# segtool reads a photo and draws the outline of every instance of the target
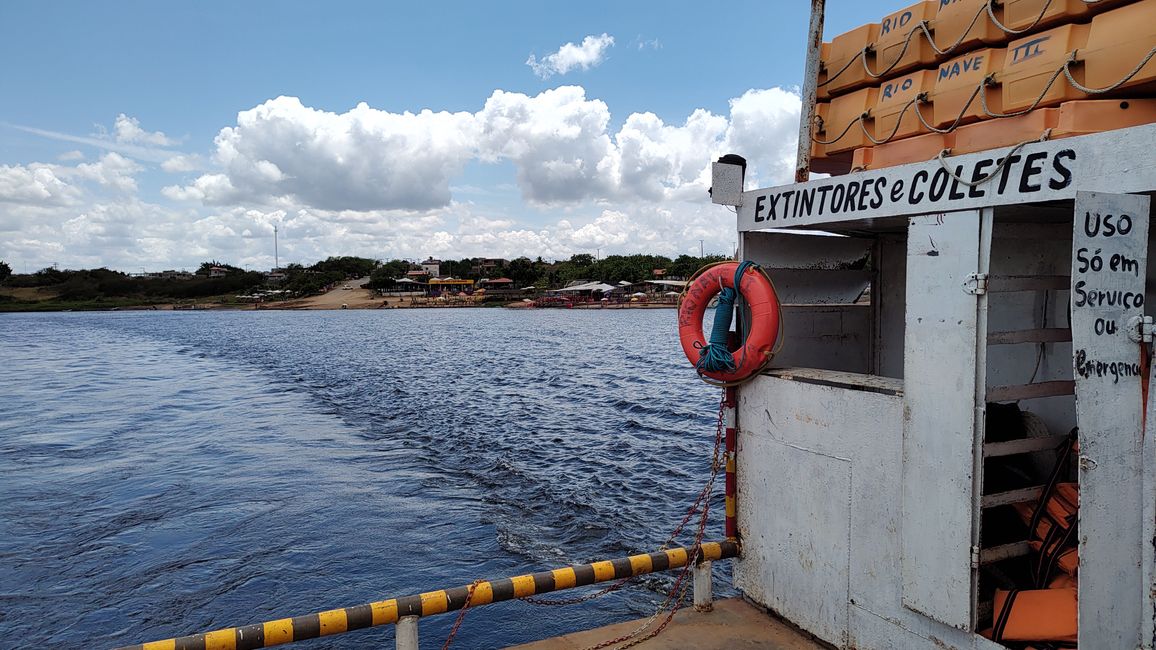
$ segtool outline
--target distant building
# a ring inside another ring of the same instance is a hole
[[[426,278],[431,277],[431,273],[423,269],[421,270],[411,270],[406,273],[407,278],[415,279]]]
[[[208,278],[219,278],[224,277],[228,274],[228,270],[226,268],[218,266],[213,266],[209,268]]]
[[[433,277],[437,277],[441,275],[441,260],[430,258],[420,263],[421,268],[425,273],[427,275]]]
[[[179,280],[187,280],[196,277],[191,273],[186,271],[167,270],[160,272],[153,272],[142,274],[134,274],[134,277],[140,277],[150,279]]]
[[[477,264],[472,267],[474,272],[484,275],[496,268],[505,266],[508,264],[508,260],[501,258],[481,258],[478,264]]]
[[[514,281],[510,278],[500,277],[501,278],[485,279],[480,280],[479,284],[483,285],[492,286],[499,288],[506,288],[513,285]]]

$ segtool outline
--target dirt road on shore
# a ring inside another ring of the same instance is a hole
[[[304,299],[273,303],[267,303],[263,308],[280,309],[341,309],[344,304],[349,309],[367,309],[380,307],[384,301],[375,291],[363,287],[370,279],[367,277],[339,284],[336,288],[326,293]]]

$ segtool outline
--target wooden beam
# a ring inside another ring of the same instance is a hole
[[[1067,439],[1068,435],[1057,435],[1053,436],[1039,437],[1021,439],[1001,442],[985,443],[983,451],[983,458],[1008,456],[1056,449],[1060,445]]]
[[[1074,395],[1074,381],[1068,380],[1060,380],[1021,385],[1015,385],[991,387],[987,391],[987,401],[1001,402],[1069,395]]]
[[[1043,493],[1044,487],[1042,486],[1033,487],[990,494],[981,496],[981,507],[985,509],[1005,505],[1028,502],[1038,500]]]
[[[989,345],[999,345],[1029,343],[1047,343],[1070,342],[1072,338],[1071,330],[1067,328],[1049,328],[1045,329],[1035,329],[989,332],[987,341]]]

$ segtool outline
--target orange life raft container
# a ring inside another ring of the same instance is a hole
[[[739,262],[729,261],[706,267],[689,284],[679,303],[678,316],[680,342],[688,359],[698,369],[700,376],[712,383],[728,385],[744,381],[760,372],[771,359],[780,329],[780,303],[770,279],[760,268],[752,265],[744,269],[736,287],[736,272],[740,267]],[[728,350],[735,369],[723,371],[704,369],[700,363],[708,348],[703,332],[703,317],[712,298],[722,292],[724,288],[736,289],[749,309],[751,318],[750,328],[743,343],[735,350]]]

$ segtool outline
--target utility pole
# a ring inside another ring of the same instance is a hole
[[[273,226],[274,231],[275,255],[275,262],[274,271],[279,270],[279,264],[278,241],[278,225]]]
[[[703,241],[705,240],[700,239],[700,259],[704,257]]]

